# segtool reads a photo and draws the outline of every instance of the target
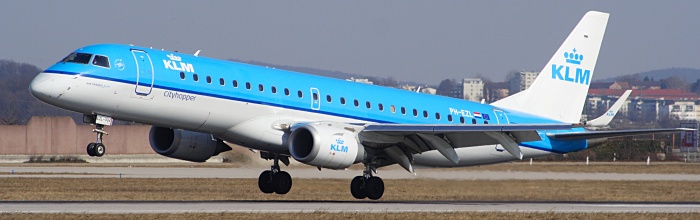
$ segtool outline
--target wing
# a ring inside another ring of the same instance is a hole
[[[410,163],[410,155],[432,150],[436,150],[455,164],[460,160],[454,149],[459,148],[495,144],[500,144],[511,154],[522,159],[523,155],[518,143],[543,140],[537,130],[568,130],[572,128],[572,124],[505,124],[483,125],[435,125],[413,124],[370,124],[365,126],[358,135],[363,145],[370,148],[381,149],[394,161],[398,163],[407,170],[412,171]]]
[[[381,153],[385,153],[391,160],[385,165],[397,163],[410,172],[414,171],[411,165],[411,155],[433,150],[437,150],[447,159],[456,164],[460,161],[455,148],[500,144],[504,149],[517,158],[524,158],[518,143],[543,140],[545,137],[564,141],[573,140],[605,138],[657,133],[666,133],[693,130],[685,128],[606,131],[572,131],[574,125],[568,124],[505,124],[483,125],[432,125],[410,124],[368,124],[359,132],[358,137],[365,147],[374,149]],[[546,131],[557,131],[550,133]]]
[[[563,140],[575,140],[588,139],[603,138],[618,137],[640,135],[644,134],[663,133],[670,133],[684,131],[690,131],[695,130],[688,128],[672,128],[668,129],[651,129],[629,130],[598,131],[571,132],[563,133],[547,134],[547,136],[554,139]]]

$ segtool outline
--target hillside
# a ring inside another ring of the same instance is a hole
[[[632,74],[625,75],[614,77],[598,80],[595,82],[605,82],[622,81],[619,79],[627,79],[634,78],[632,79],[643,80],[646,76],[650,79],[659,80],[667,78],[671,76],[676,76],[688,83],[696,82],[700,77],[700,69],[686,68],[666,68],[664,69],[654,70]]]

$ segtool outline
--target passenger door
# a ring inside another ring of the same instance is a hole
[[[154,77],[154,72],[152,62],[149,54],[144,51],[132,49],[131,51],[135,59],[136,65],[136,74],[135,93],[138,95],[146,96],[150,94],[152,90]]]

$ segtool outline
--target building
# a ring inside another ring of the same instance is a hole
[[[463,99],[479,102],[484,98],[484,82],[479,78],[464,78],[462,82],[462,95]]]
[[[366,78],[362,78],[358,79],[351,77],[350,79],[346,79],[347,81],[351,81],[355,82],[368,84],[372,85],[373,83],[373,82]]]
[[[521,91],[525,90],[530,87],[530,86],[534,81],[539,74],[539,72],[523,71],[522,71],[510,80],[510,88],[509,90],[511,95]]]
[[[632,121],[646,122],[655,121],[663,119],[688,120],[698,120],[698,111],[700,107],[700,98],[697,94],[675,89],[659,89],[654,88],[642,90],[634,90],[628,99],[623,105],[618,113],[625,116]],[[584,113],[589,118],[596,118],[605,112],[622,94],[626,90],[610,89],[589,89],[586,110],[585,108]]]
[[[488,82],[484,84],[484,98],[488,104],[497,101],[506,97],[509,96],[509,91],[510,83],[508,82],[500,82],[496,83],[492,82]]]

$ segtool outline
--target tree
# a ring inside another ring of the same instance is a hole
[[[684,81],[684,80],[677,76],[671,76],[661,81],[661,88],[664,89],[684,89],[686,88],[686,84]]]
[[[438,87],[436,92],[438,95],[449,96],[450,96],[453,91],[455,87],[455,83],[454,80],[450,79],[446,79],[442,81],[441,82]]]

